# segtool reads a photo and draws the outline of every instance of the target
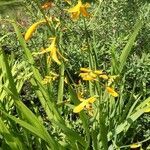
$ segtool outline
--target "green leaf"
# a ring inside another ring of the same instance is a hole
[[[121,55],[120,56],[120,64],[119,73],[121,73],[123,69],[124,65],[125,66],[127,58],[128,57],[130,52],[131,52],[132,47],[138,34],[140,29],[141,29],[143,24],[141,20],[139,20],[138,22],[137,20],[136,26],[135,24],[134,30],[129,39],[126,45],[122,51]]]
[[[123,123],[119,124],[113,132],[109,132],[108,135],[109,140],[111,139],[113,134],[117,135],[118,134],[124,131],[125,132],[127,131],[132,124],[134,122],[143,114],[144,114],[147,109],[148,108],[149,108],[147,104],[150,102],[150,97],[145,100],[134,109],[134,113],[133,113],[128,117],[126,119]]]
[[[28,123],[27,122],[15,117],[8,114],[3,111],[1,111],[2,113],[10,119],[14,121],[14,122],[19,124],[26,129],[35,135],[39,137],[45,141],[46,143],[47,141],[47,143],[52,149],[56,149],[58,145],[59,146],[62,146],[60,145],[59,144],[59,143],[56,144],[52,138],[49,138],[51,137],[47,135],[43,132],[45,131],[43,129],[42,131],[40,127],[36,127],[31,125]]]
[[[24,147],[26,146],[22,144],[21,141],[10,132],[4,123],[1,119],[0,117],[0,132],[3,136],[6,142],[12,150],[25,150],[28,148]]]
[[[64,83],[64,72],[65,68],[64,63],[61,64],[60,73],[59,85],[58,90],[58,98],[57,102],[60,103],[63,101],[63,97]]]
[[[8,1],[4,0],[1,0],[0,3],[0,7],[10,5],[18,4],[23,2],[23,0],[6,0]]]
[[[148,98],[139,104],[135,109],[136,110],[141,109],[139,108],[143,108],[147,106],[150,106],[150,97]]]
[[[113,43],[110,48],[111,54],[111,65],[112,63],[111,72],[113,74],[117,74],[118,72],[118,68],[119,70],[118,65],[118,60],[117,62],[118,58],[117,53],[115,51],[116,47],[114,43]]]

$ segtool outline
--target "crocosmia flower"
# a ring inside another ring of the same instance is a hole
[[[37,28],[38,26],[44,23],[46,23],[46,21],[44,20],[40,20],[42,21],[39,21],[31,25],[25,34],[25,40],[28,41],[30,39]]]
[[[58,60],[58,56],[59,56],[65,60],[66,61],[68,60],[62,56],[58,50],[56,46],[56,37],[52,38],[50,38],[52,41],[51,45],[47,48],[46,49],[42,49],[42,51],[41,52],[33,53],[31,54],[36,55],[47,53],[50,52],[50,58],[49,56],[50,60],[52,58],[53,62],[54,60],[59,66],[61,63],[59,59]]]
[[[118,97],[119,95],[117,92],[116,93],[114,89],[110,87],[106,87],[106,91],[111,95],[114,97]]]
[[[33,34],[39,26],[40,26],[47,23],[55,23],[56,24],[55,29],[60,25],[60,23],[59,19],[58,19],[55,17],[48,17],[50,18],[46,17],[48,19],[46,20],[44,19],[37,22],[31,25],[28,29],[25,34],[25,37],[24,37],[27,42],[30,38],[31,38]]]
[[[91,81],[96,80],[96,78],[100,76],[101,75],[103,75],[103,71],[101,70],[96,70],[94,71],[88,68],[80,68],[81,73],[78,75],[81,76],[82,79],[85,80]],[[106,75],[105,74],[105,76],[106,76]]]
[[[71,17],[73,20],[77,20],[79,17],[81,13],[83,15],[81,16],[88,17],[89,17],[89,13],[87,12],[87,8],[91,6],[90,5],[89,3],[84,4],[80,1],[82,0],[78,0],[78,4],[75,6],[67,10],[70,14],[71,12]]]
[[[90,104],[94,103],[96,99],[96,96],[93,96],[87,99],[80,98],[78,99],[82,102],[77,106],[73,109],[74,114],[75,113],[78,113],[84,109],[85,108],[87,108],[88,111],[90,108]]]

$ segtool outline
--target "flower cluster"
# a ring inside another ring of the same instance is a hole
[[[103,85],[108,93],[114,97],[118,97],[120,95],[111,87],[110,86],[114,81],[117,77],[118,76],[108,76],[101,70],[92,70],[88,68],[80,68],[81,73],[79,75],[83,80],[90,81],[97,81],[99,82],[98,78],[99,79],[103,79],[108,82],[107,83],[106,85]],[[75,107],[73,111],[74,113],[78,113],[82,110],[84,109],[89,110],[87,111],[91,113],[89,114],[92,114],[90,110],[92,109],[91,104],[96,100],[97,96],[93,96],[87,99],[84,99],[79,96],[78,95],[78,99],[82,102],[80,104]]]
[[[102,79],[101,78],[107,81],[106,89],[108,93],[110,93],[112,96],[117,97],[118,97],[118,93],[114,91],[114,89],[110,87],[109,87],[117,77],[118,76],[109,76],[105,74],[102,70],[94,70],[94,71],[88,68],[80,68],[81,73],[79,75],[83,80],[94,81],[99,81],[98,78]]]
[[[118,94],[111,86],[114,81],[116,77],[117,76],[109,76],[102,70],[92,70],[88,68],[82,68],[80,69],[81,73],[79,75],[83,80],[90,81],[94,81],[98,82],[101,80],[103,80],[107,82],[108,83],[104,85],[102,82],[103,87],[105,88],[108,93],[114,97],[118,97]],[[58,64],[59,65],[61,65],[61,61],[60,58],[66,61],[68,60],[62,56],[57,47],[56,38],[56,36],[53,36],[51,39],[50,37],[51,43],[47,48],[42,48],[41,51],[31,53],[35,56],[49,53],[47,61],[49,62],[52,60]],[[87,12],[87,8],[91,7],[90,6],[90,4],[88,3],[83,4],[81,0],[78,0],[78,2],[74,7],[67,9],[67,12],[71,14],[71,18],[74,20],[78,20],[81,15],[84,17],[88,17],[91,15]],[[47,19],[42,20],[35,23],[28,29],[25,35],[25,40],[28,41],[32,36],[35,31],[39,25],[45,24],[48,23],[54,23],[55,20],[56,24],[55,29],[60,25],[60,21],[57,18],[53,17],[48,18],[47,16]],[[97,97],[98,96],[93,96],[87,99],[83,98],[80,97],[82,96],[78,96],[78,99],[82,102],[77,106],[75,107],[73,111],[74,113],[78,113],[82,110],[85,109],[92,113],[91,111],[92,105],[92,103],[94,103]],[[52,75],[45,76],[42,82],[44,83],[42,84],[47,84],[56,79],[57,77],[57,75],[51,74]],[[43,9],[47,9],[51,7],[52,7],[52,2],[47,2],[43,4],[41,8]],[[71,1],[69,0],[64,0],[70,5],[71,5]]]
[[[104,79],[108,79],[108,77],[104,74],[102,70],[96,70],[94,71],[88,68],[80,68],[81,74],[80,72],[79,77],[80,75],[83,80],[93,81],[91,80],[96,80],[98,76],[99,77],[100,77]]]
[[[56,37],[52,37],[54,38],[49,38],[52,39],[52,43],[51,44],[48,48],[44,49],[42,47],[42,51],[41,52],[33,53],[34,55],[48,53],[46,52],[50,52],[50,56],[48,58],[49,61],[51,57],[53,61],[54,60],[59,66],[61,63],[59,59],[58,60],[58,55],[65,60],[68,60],[64,58],[60,53],[56,47]],[[58,22],[56,24],[55,30],[60,24],[60,20],[55,17],[52,17],[48,18],[47,16],[47,20],[45,19],[39,21],[31,25],[27,31],[26,30],[25,37],[24,36],[26,42],[27,41],[31,38],[33,34],[40,25],[48,23],[52,23],[54,21]],[[71,12],[71,18],[74,20],[78,19],[81,13],[84,17],[88,17],[89,15],[86,9],[90,6],[88,3],[84,4],[82,4],[81,0],[78,0],[78,4],[72,8],[71,8],[67,10],[70,14]],[[52,2],[48,2],[44,3],[41,7],[42,9],[46,9],[52,7]],[[66,2],[70,4],[71,4],[71,1],[67,0]]]

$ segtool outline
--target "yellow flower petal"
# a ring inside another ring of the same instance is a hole
[[[87,68],[80,68],[80,71],[85,72],[91,72],[91,69]]]
[[[83,6],[81,6],[80,9],[80,11],[84,17],[88,17],[89,15],[89,13],[87,12],[85,7]]]
[[[136,148],[141,147],[141,144],[137,143],[133,143],[135,144],[130,145],[130,148]]]
[[[95,102],[96,98],[96,96],[93,96],[87,99],[88,103],[91,103]]]
[[[98,75],[104,74],[103,73],[103,71],[101,70],[95,70],[94,73]]]
[[[73,112],[76,113],[77,113],[84,109],[84,106],[87,110],[91,110],[92,109],[92,105],[91,104],[95,101],[97,96],[93,96],[87,99],[81,98],[80,95],[78,97],[80,101],[82,101],[79,105],[74,108]]]
[[[51,52],[50,50],[50,55],[53,60],[59,65],[61,64],[61,63],[58,58],[57,53],[60,54],[57,49],[56,46],[56,37],[52,38],[49,39],[52,39],[52,42],[49,48],[50,48]]]
[[[144,111],[146,113],[150,112],[150,108],[145,108]]]
[[[115,89],[108,87],[106,87],[107,92],[111,94],[112,96],[117,97],[118,97],[118,93],[113,90]]]
[[[95,73],[91,72],[89,74],[92,78],[96,78],[97,76]]]
[[[53,48],[50,53],[51,56],[54,61],[59,65],[62,63],[58,60],[58,59],[56,51],[57,51],[56,47],[53,47]]]
[[[84,100],[84,101],[74,108],[73,111],[74,113],[78,113],[83,110],[86,105],[87,105],[88,101]]]
[[[77,93],[78,99],[82,102],[86,99],[82,98],[80,93]]]
[[[47,48],[46,49],[42,49],[41,52],[34,52],[31,54],[36,55],[43,54],[49,52],[50,52],[50,56],[49,58],[48,56],[48,63],[50,58],[50,57],[54,60],[52,61],[54,61],[58,64],[60,65],[61,63],[58,58],[57,54],[66,61],[68,60],[62,56],[58,50],[57,50],[56,46],[55,42],[56,44],[56,37],[52,38],[50,38],[52,41],[51,45]]]
[[[73,12],[71,15],[71,19],[73,20],[77,20],[79,18],[80,12]]]
[[[99,77],[104,79],[107,80],[108,78],[108,76],[103,74],[104,75],[99,75]]]
[[[41,21],[35,23],[30,27],[29,28],[25,34],[25,40],[28,41],[32,36],[33,32],[35,32],[35,31],[40,24],[46,23],[46,21],[45,20],[41,20]]]
[[[80,11],[80,6],[81,8],[82,4],[81,0],[79,0],[77,5],[72,8],[68,9],[68,12],[71,13],[77,12]]]
[[[97,76],[93,71],[87,68],[80,68],[80,72],[81,71],[84,73],[80,73],[79,76],[81,76],[83,80],[87,80],[92,81],[90,80],[95,80]]]
[[[80,72],[79,77],[80,75],[83,80],[87,80],[90,81],[96,79],[94,78],[88,73],[81,73]]]
[[[78,75],[82,77],[80,78],[83,78],[87,76],[89,74],[87,73],[81,73]]]
[[[91,81],[95,79],[90,76],[87,76],[82,79],[84,80]]]

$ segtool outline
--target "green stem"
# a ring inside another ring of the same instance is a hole
[[[63,101],[63,97],[64,83],[64,72],[65,68],[64,63],[61,64],[60,73],[60,77],[58,91],[58,98],[57,103],[61,103]]]

